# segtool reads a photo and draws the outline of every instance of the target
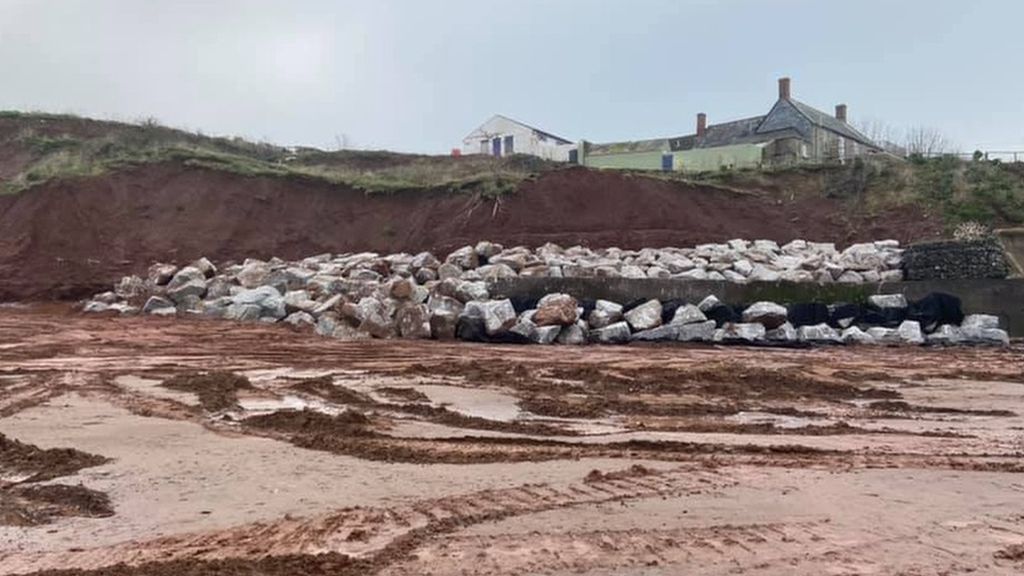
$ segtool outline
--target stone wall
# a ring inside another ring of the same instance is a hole
[[[951,240],[917,244],[908,247],[904,250],[902,263],[905,280],[920,280],[1004,278],[1008,275],[1009,269],[1001,244],[994,239],[963,241]]]

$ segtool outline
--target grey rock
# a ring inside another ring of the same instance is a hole
[[[92,300],[98,302],[110,305],[116,303],[120,298],[118,294],[113,291],[107,291],[93,296]]]
[[[868,335],[872,337],[875,343],[880,344],[895,344],[900,342],[900,338],[898,332],[894,329],[875,326],[870,328],[866,331]]]
[[[727,323],[721,328],[723,329],[722,340],[726,342],[756,342],[765,339],[766,331],[764,325],[757,323]]]
[[[236,276],[239,284],[248,289],[253,289],[261,285],[272,270],[267,263],[256,260],[247,260]]]
[[[797,337],[801,342],[820,343],[838,343],[842,342],[840,335],[826,323],[809,326],[802,326],[797,329]]]
[[[716,306],[721,303],[717,297],[713,295],[709,295],[702,300],[698,305],[698,308],[701,312],[706,313]]]
[[[766,331],[765,337],[768,341],[777,342],[792,342],[797,341],[799,337],[796,329],[788,322],[784,322],[783,324],[773,329]]]
[[[765,326],[766,329],[773,329],[778,327],[787,321],[788,316],[788,312],[785,307],[773,302],[761,301],[753,304],[745,309],[742,314],[743,321],[749,323],[759,323]]]
[[[246,322],[257,321],[261,317],[263,310],[260,305],[248,303],[236,303],[229,304],[224,313],[224,319]]]
[[[302,311],[298,311],[286,316],[282,321],[295,327],[310,326],[314,326],[317,324],[317,320],[310,314]]]
[[[595,303],[595,310],[601,310],[613,314],[617,314],[621,315],[623,311],[623,305],[607,300],[599,299]]]
[[[868,303],[876,307],[884,309],[902,309],[907,308],[908,304],[904,294],[876,294],[868,297]]]
[[[750,281],[772,282],[779,281],[781,278],[779,273],[761,264],[756,264],[751,272],[747,277]]]
[[[710,341],[716,329],[716,323],[712,319],[707,321],[682,325],[680,325],[677,340],[684,342],[701,341]]]
[[[926,342],[930,344],[943,345],[954,345],[962,343],[966,338],[964,331],[958,326],[946,324],[940,326],[934,331],[926,336]]]
[[[170,300],[166,298],[158,296],[151,296],[146,302],[141,311],[145,314],[154,314],[156,310],[169,308],[171,309],[175,309],[175,304]]]
[[[418,304],[416,305],[403,307],[398,310],[395,317],[395,321],[397,325],[399,334],[402,338],[417,339],[425,339],[431,337],[430,312],[425,304]]]
[[[123,277],[114,288],[114,294],[118,297],[125,300],[130,300],[138,298],[145,295],[147,291],[147,287],[145,281],[141,278],[134,275]]]
[[[98,313],[107,312],[111,306],[107,303],[94,300],[86,302],[82,310],[87,313]]]
[[[325,313],[317,319],[315,331],[318,335],[325,336],[332,336],[336,328],[340,323],[337,317],[332,313]]]
[[[965,341],[974,343],[1008,345],[1009,343],[1009,337],[1006,331],[996,328],[969,327],[965,328],[962,326],[961,328]]]
[[[172,264],[160,263],[156,263],[149,267],[147,274],[147,279],[150,284],[154,286],[165,286],[173,277],[177,271],[177,266]]]
[[[557,343],[565,345],[582,345],[587,342],[589,334],[586,323],[581,320],[572,325],[563,327],[562,328],[557,338]]]
[[[994,315],[978,314],[965,315],[960,327],[967,330],[984,329],[995,329],[999,328],[999,317]]]
[[[201,257],[192,263],[191,262],[190,266],[199,270],[204,274],[205,278],[210,279],[217,275],[218,269],[210,260],[205,257]]]
[[[449,310],[437,310],[432,312],[429,321],[431,337],[438,340],[454,340],[456,336],[459,314]]]
[[[529,335],[529,339],[535,343],[540,344],[553,344],[562,331],[563,326],[553,325],[548,326],[535,326]]]
[[[631,333],[628,323],[624,321],[621,321],[602,328],[590,331],[590,339],[597,343],[608,344],[616,344],[625,343],[630,340]]]
[[[438,266],[437,273],[438,279],[443,280],[450,278],[459,279],[462,274],[462,270],[459,266],[448,263]]]
[[[924,343],[924,337],[919,322],[915,321],[907,320],[902,322],[896,330],[898,338],[904,343],[911,344],[920,344]]]
[[[633,333],[630,340],[637,341],[674,341],[678,339],[682,325],[678,324],[668,324],[654,328]]]
[[[845,344],[874,344],[876,339],[856,326],[851,326],[844,329],[840,335],[841,341]]]
[[[479,256],[473,246],[465,246],[454,251],[447,256],[445,262],[459,267],[464,270],[474,269],[478,267],[480,261]]]
[[[688,304],[676,308],[670,324],[681,325],[703,322],[707,320],[705,314],[701,311],[699,307],[692,304]]]
[[[456,290],[456,297],[464,303],[472,301],[485,301],[490,298],[486,283],[481,281],[472,282],[468,281],[460,283]]]
[[[660,326],[662,322],[662,304],[657,300],[650,300],[624,313],[624,318],[631,328],[636,331],[643,331]]]
[[[201,298],[205,295],[207,288],[205,278],[197,278],[185,281],[181,283],[176,282],[179,277],[177,275],[168,286],[166,293],[170,299],[179,304],[190,298]]]

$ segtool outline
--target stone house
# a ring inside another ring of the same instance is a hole
[[[770,110],[763,115],[717,124],[708,124],[706,113],[697,114],[694,133],[684,136],[627,142],[600,144],[581,142],[576,159],[583,165],[604,168],[665,170],[696,172],[722,169],[773,166],[799,163],[845,162],[858,156],[882,153],[882,147],[854,128],[847,121],[848,107],[844,104],[837,105],[833,116],[792,98],[790,78],[779,78],[778,83],[778,98]]]

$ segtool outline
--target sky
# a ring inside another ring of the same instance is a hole
[[[164,124],[219,135],[234,135],[282,144],[445,154],[494,113],[503,114],[572,140],[611,141],[692,134],[697,112],[706,112],[711,124],[766,113],[777,97],[776,78],[791,76],[795,98],[830,113],[838,102],[848,103],[850,123],[880,123],[897,132],[918,126],[938,130],[961,151],[1024,149],[1023,1],[1015,0],[283,0],[0,0],[0,108],[69,113],[125,121],[155,118]]]

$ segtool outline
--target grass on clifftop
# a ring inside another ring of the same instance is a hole
[[[372,194],[429,189],[446,189],[453,192],[474,192],[489,197],[513,192],[522,181],[557,166],[531,157],[517,156],[508,158],[428,156],[379,152],[346,151],[330,152],[305,148],[287,148],[235,138],[220,138],[164,127],[150,120],[132,124],[91,120],[74,116],[0,111],[0,152],[9,151],[8,156],[20,156],[22,160],[0,184],[0,193],[16,193],[50,181],[98,175],[139,165],[172,161],[246,176],[296,178],[348,185]]]
[[[807,165],[765,170],[728,170],[695,175],[692,179],[744,189],[766,189],[791,198],[805,195],[824,196],[848,202],[851,210],[875,214],[909,205],[920,206],[941,217],[948,232],[961,223],[975,221],[994,228],[1024,225],[1024,163],[1004,163],[999,161],[969,160],[949,156],[933,158],[913,157],[907,160],[885,159],[858,160],[844,165]]]

